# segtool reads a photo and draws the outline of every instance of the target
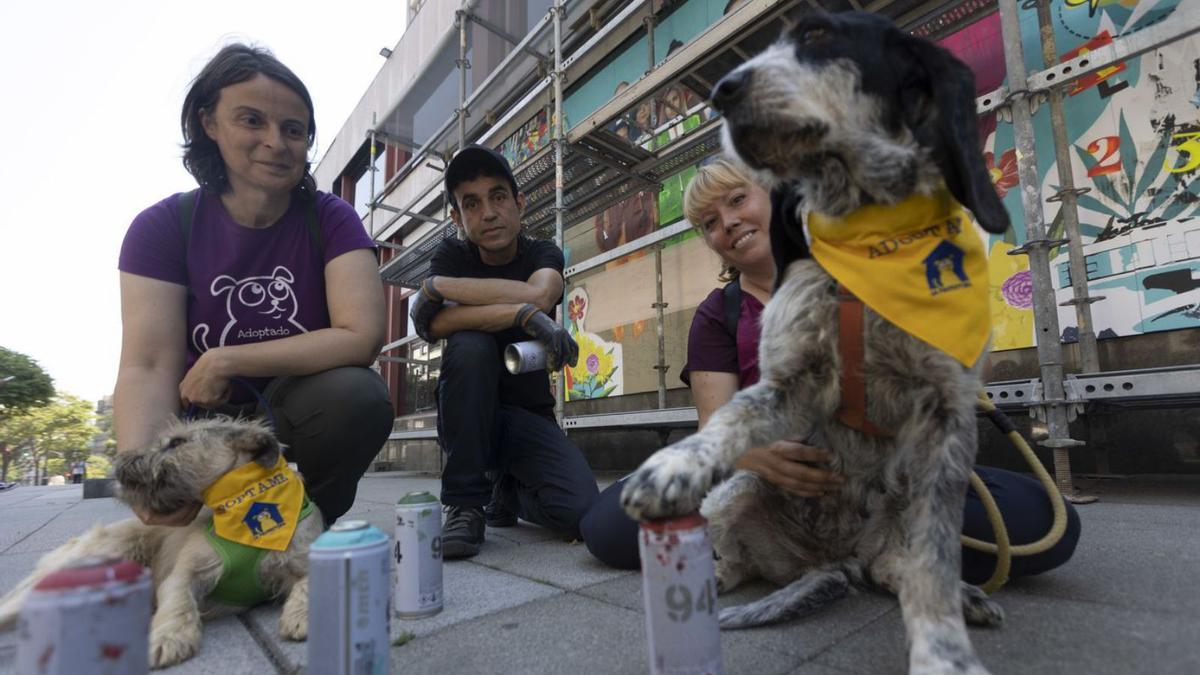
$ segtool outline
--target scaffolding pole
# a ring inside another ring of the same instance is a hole
[[[666,363],[665,352],[665,310],[667,306],[663,298],[662,246],[659,242],[653,248],[655,267],[655,301],[652,306],[655,311],[656,323],[656,342],[657,360],[653,367],[657,372],[657,403],[660,410],[666,408],[666,374],[669,367]],[[656,63],[654,31],[656,22],[653,11],[643,19],[647,37],[648,61],[647,74],[654,71]],[[657,152],[658,145],[657,94],[652,92],[650,96],[650,152]]]
[[[1089,296],[1084,256],[1079,231],[1077,199],[1083,192],[1075,188],[1071,158],[1067,137],[1062,88],[1053,87],[1047,92],[1053,137],[1055,157],[1060,186],[1059,192],[1046,201],[1059,201],[1065,236],[1068,240],[1069,264],[1073,299],[1062,304],[1075,306],[1081,372],[1094,373],[1100,370],[1095,334],[1089,305],[1099,299]],[[1048,0],[1038,0],[1037,9],[1044,65],[1048,68],[1059,62]]]
[[[466,118],[468,114],[466,105],[467,93],[467,71],[470,67],[466,54],[467,50],[467,26],[470,16],[465,10],[459,10],[456,14],[456,24],[459,34],[459,43],[458,58],[456,65],[459,71],[459,106],[456,111],[458,132],[458,146],[459,150],[465,147],[466,129]]]
[[[564,174],[563,151],[564,136],[563,121],[563,92],[562,23],[565,13],[564,0],[557,0],[550,10],[553,14],[553,124],[554,161],[555,165],[555,243],[561,252],[564,245],[563,214],[564,206]],[[564,372],[567,365],[563,364],[562,368],[556,372],[557,381],[555,401],[555,414],[559,427],[562,428],[565,404],[565,379]],[[559,322],[565,327],[568,319],[564,279],[564,293],[560,299]]]
[[[1083,444],[1070,437],[1067,402],[1063,382],[1062,348],[1054,292],[1048,258],[1050,248],[1059,243],[1047,239],[1039,188],[1032,121],[1027,86],[1027,74],[1021,40],[1017,0],[998,0],[1004,53],[1009,85],[1018,172],[1026,231],[1026,243],[1009,254],[1027,254],[1034,287],[1033,302],[1036,341],[1043,391],[1040,405],[1031,409],[1032,413],[1045,420],[1050,436],[1039,443],[1053,450],[1056,482],[1063,495],[1069,498],[1075,494],[1069,463],[1069,448]]]
[[[1073,297],[1061,305],[1074,307],[1076,318],[1080,373],[1088,374],[1100,372],[1097,344],[1090,306],[1104,296],[1090,296],[1077,209],[1078,197],[1088,189],[1076,189],[1066,128],[1063,87],[1051,87],[1047,92],[1056,164],[1060,187],[1058,192],[1046,201],[1060,201],[1060,210],[1065,236],[1068,240],[1068,263]],[[1086,417],[1091,452],[1096,462],[1097,474],[1109,474],[1107,452],[1107,431],[1104,417],[1096,414],[1094,405]],[[1037,9],[1044,69],[1054,67],[1059,61],[1049,3],[1047,0],[1038,0]]]

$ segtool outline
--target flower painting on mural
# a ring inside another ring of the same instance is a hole
[[[1005,197],[1009,189],[1018,185],[1017,165],[1015,149],[1010,149],[1002,154],[998,164],[994,162],[994,154],[990,151],[984,153],[985,162],[993,183],[998,194],[1001,198]]]
[[[591,399],[623,394],[624,381],[622,346],[619,342],[607,342],[600,336],[585,330],[585,321],[590,308],[585,288],[577,287],[569,292],[567,306],[568,329],[579,346],[579,358],[577,366],[565,368],[565,400]]]

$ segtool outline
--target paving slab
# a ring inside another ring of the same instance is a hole
[[[97,524],[108,524],[134,517],[131,511],[126,505],[111,498],[104,498],[76,502],[60,510],[59,514],[43,523],[32,536],[27,536],[6,548],[4,553],[47,552],[61,545],[71,538],[79,536]]]
[[[855,592],[847,598],[833,603],[816,615],[774,626],[767,626],[723,633],[731,639],[743,640],[768,649],[805,659],[812,658],[829,646],[895,608],[897,602],[891,598],[866,592]],[[642,613],[643,607],[641,575],[631,573],[630,576],[580,589],[577,593]],[[775,590],[776,586],[757,580],[718,597],[718,606],[722,608],[740,605],[758,599]]]
[[[1079,507],[1084,533],[1073,560],[1060,569],[1012,583],[996,596],[1008,615],[1008,624],[997,630],[972,629],[971,636],[983,660],[994,673],[1200,673],[1200,587],[1193,578],[1200,565],[1200,478],[1137,478],[1080,485],[1082,491],[1101,494],[1101,503]],[[583,545],[562,542],[545,529],[523,522],[515,528],[488,529],[486,544],[478,557],[445,566],[446,610],[420,621],[392,620],[393,638],[409,632],[411,641],[392,648],[393,672],[480,673],[643,673],[647,670],[640,576],[635,572],[611,570],[593,561]],[[860,592],[811,617],[778,626],[722,633],[722,647],[728,673],[824,675],[905,672],[906,662],[903,628],[897,603],[893,598]],[[0,590],[6,590],[29,571],[42,553],[100,521],[112,522],[129,516],[125,507],[110,499],[81,501],[80,486],[20,488],[0,494]],[[201,654],[166,673],[293,673],[302,668],[307,646],[280,640],[276,634],[279,604],[206,624]],[[394,522],[393,503],[413,489],[439,492],[438,481],[429,475],[392,473],[366,475],[348,518],[363,518],[390,532]],[[720,598],[721,606],[746,602],[774,589],[756,582]],[[12,673],[16,636],[0,632],[0,675]]]
[[[563,594],[457,626],[453,631],[443,631],[393,650],[393,672],[433,673],[604,673],[620,674],[646,673],[648,659],[641,613],[574,594]],[[727,673],[782,674],[798,666],[793,657],[722,638]]]
[[[445,565],[443,580],[446,595],[442,612],[422,619],[408,620],[392,617],[391,630],[393,640],[406,633],[413,637],[429,635],[445,629],[452,629],[458,624],[562,593],[561,589],[464,561]],[[268,648],[292,666],[301,667],[306,659],[306,645],[281,639],[277,634],[277,624],[281,609],[280,602],[255,608],[246,617],[269,643]]]

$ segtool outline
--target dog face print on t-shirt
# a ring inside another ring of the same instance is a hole
[[[295,277],[286,266],[277,266],[270,274],[236,279],[228,275],[221,275],[215,278],[209,287],[212,297],[224,299],[227,320],[215,344],[208,344],[210,326],[206,323],[197,324],[192,333],[193,346],[201,353],[213,347],[242,342],[279,338],[309,331],[295,319],[299,304],[294,288]]]

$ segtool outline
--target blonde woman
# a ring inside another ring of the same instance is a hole
[[[684,192],[684,214],[723,263],[719,278],[727,287],[714,289],[698,307],[689,333],[687,362],[680,378],[690,386],[701,426],[740,389],[758,381],[759,318],[774,286],[775,270],[768,233],[771,217],[771,200],[767,190],[734,162],[719,158],[699,170]],[[752,471],[771,484],[798,497],[816,497],[838,489],[843,479],[825,467],[830,456],[823,450],[806,445],[798,438],[748,450],[737,463],[739,469]],[[1014,544],[1037,541],[1049,528],[1053,517],[1040,484],[1028,476],[988,467],[975,467],[999,505]],[[590,552],[608,565],[629,569],[638,568],[637,526],[619,507],[621,480],[604,491],[579,526]],[[1058,544],[1040,555],[1013,559],[1012,577],[1034,574],[1059,566],[1072,555],[1080,533],[1079,518],[1068,502],[1068,529]],[[993,535],[981,502],[972,490],[968,492],[964,514],[964,533],[989,541]],[[963,579],[977,584],[987,579],[995,564],[994,556],[963,548]]]

